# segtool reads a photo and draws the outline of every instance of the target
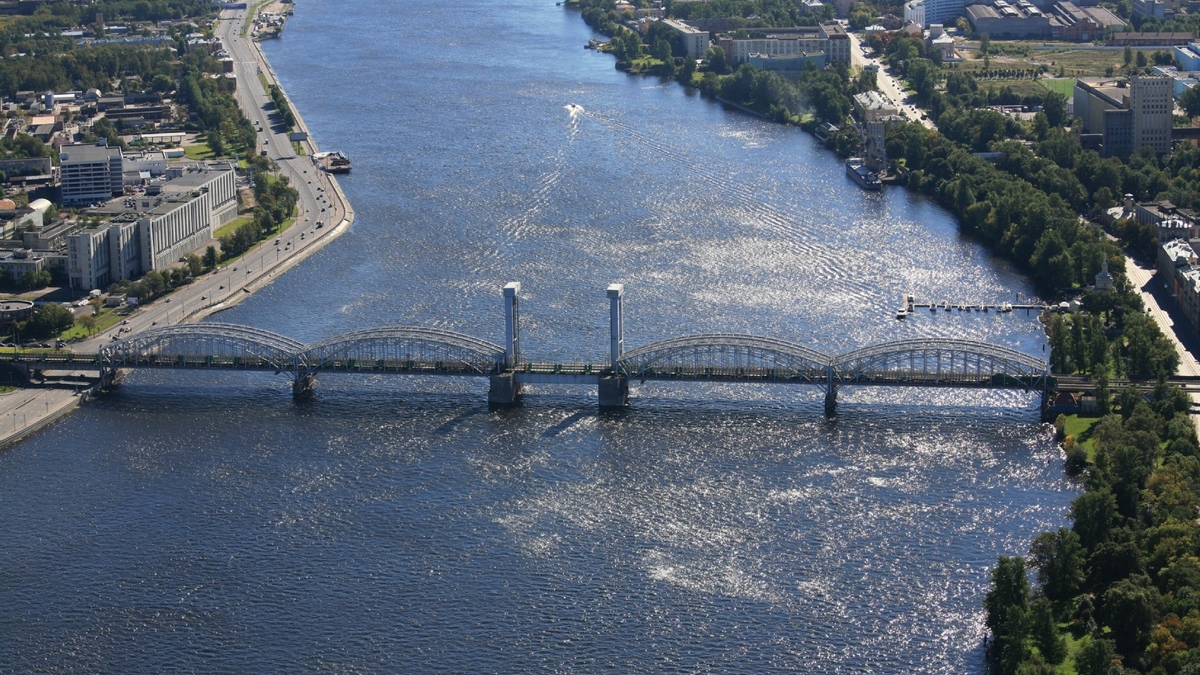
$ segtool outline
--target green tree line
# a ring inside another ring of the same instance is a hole
[[[1190,400],[1181,390],[1161,383],[1149,397],[1132,388],[1119,391],[1113,401],[1101,400],[1102,408],[1116,408],[1092,426],[1093,461],[1083,461],[1085,491],[1071,503],[1071,527],[1041,534],[1034,540],[1027,557],[1000,557],[984,604],[993,640],[989,652],[998,673],[1030,675],[1060,672],[1056,665],[1066,663],[1081,675],[1108,675],[1143,672],[1167,675],[1200,673],[1200,524],[1195,517],[1200,506],[1200,455],[1194,426],[1189,418]],[[1074,656],[1068,659],[1066,638],[1079,644]],[[1034,573],[1037,584],[1030,587],[1028,572]],[[1078,447],[1069,436],[1065,445]]]

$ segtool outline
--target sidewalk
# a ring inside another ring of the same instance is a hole
[[[1138,290],[1151,316],[1158,324],[1163,333],[1170,339],[1175,346],[1180,358],[1178,374],[1184,376],[1200,376],[1200,362],[1189,348],[1180,339],[1175,330],[1175,323],[1168,312],[1159,303],[1153,292],[1155,282],[1154,278],[1155,270],[1141,267],[1131,258],[1126,256],[1126,273],[1134,287]]]
[[[82,387],[79,394],[70,389],[54,388],[20,388],[12,392],[0,396],[0,448],[6,447],[32,433],[48,425],[72,410],[87,396]]]

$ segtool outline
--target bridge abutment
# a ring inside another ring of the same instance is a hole
[[[521,384],[515,380],[514,372],[497,373],[490,376],[490,386],[488,396],[490,406],[510,406],[516,404],[521,391]]]
[[[314,395],[315,378],[310,372],[298,377],[293,383],[293,398],[297,401],[310,400]]]
[[[625,407],[628,403],[628,378],[623,375],[606,375],[599,378],[599,406],[603,409],[613,409]]]

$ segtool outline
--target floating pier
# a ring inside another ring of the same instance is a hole
[[[955,310],[959,312],[1008,313],[1020,310],[1041,312],[1052,307],[1035,299],[1026,302],[978,303],[957,302],[945,300],[941,301],[917,301],[913,295],[907,293],[903,298],[902,304],[896,315],[899,320],[915,313],[916,309],[927,309],[932,313],[939,311],[950,312]]]

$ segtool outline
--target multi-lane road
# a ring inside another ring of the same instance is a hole
[[[139,309],[127,321],[72,347],[80,351],[93,351],[102,345],[134,332],[196,319],[235,303],[344,231],[354,216],[335,179],[314,167],[307,154],[297,155],[289,138],[289,131],[280,124],[259,76],[260,71],[272,83],[275,77],[257,45],[239,34],[245,19],[245,10],[222,12],[218,33],[234,60],[238,101],[248,118],[259,129],[258,144],[279,167],[280,175],[286,176],[299,193],[298,212],[294,224],[278,236],[268,239],[234,263],[197,279],[194,283]],[[307,153],[316,150],[315,145],[311,141],[302,143]]]

